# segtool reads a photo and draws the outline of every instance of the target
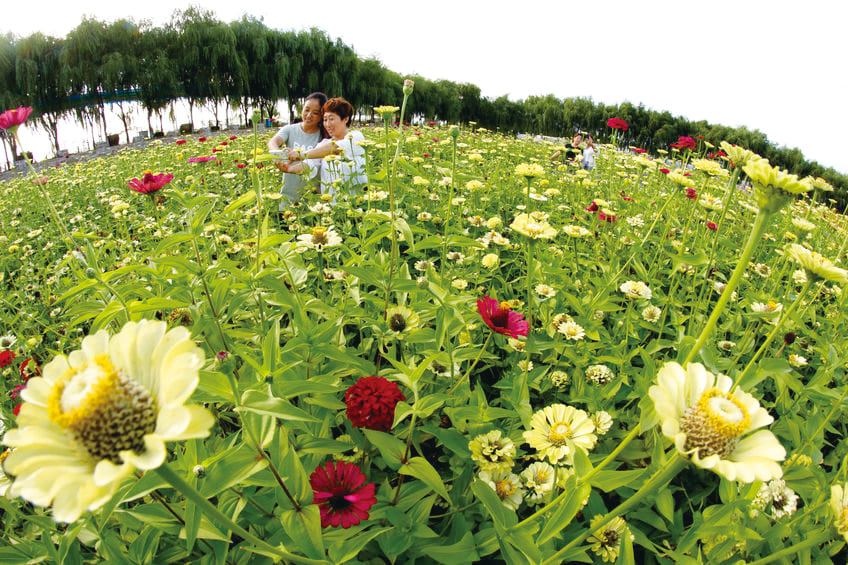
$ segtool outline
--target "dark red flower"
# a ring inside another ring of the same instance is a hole
[[[217,148],[213,148],[212,151],[214,153],[219,151],[220,150],[216,147]]]
[[[631,150],[635,153],[639,154],[643,154],[647,152],[646,150],[642,148],[635,147]]]
[[[40,369],[36,361],[32,358],[28,358],[21,363],[20,369],[20,373],[21,377],[24,382],[28,381],[31,377],[40,376]]]
[[[237,168],[241,169],[246,167],[247,166],[243,163],[239,163],[238,165],[237,163]]]
[[[184,139],[179,139],[174,142],[178,145],[182,145],[188,142]]]
[[[617,118],[610,118],[607,122],[607,126],[613,129],[621,129],[624,133],[629,129],[629,124],[624,120]]]
[[[690,188],[686,188],[685,193],[687,198],[695,200],[696,198],[697,200],[697,191],[694,189]]]
[[[198,139],[199,142],[203,142],[207,141],[207,138],[204,136],[200,137]]]
[[[27,387],[24,385],[16,385],[10,395],[11,399],[15,399],[20,396],[20,392]],[[19,402],[13,410],[13,414],[17,417],[19,414],[23,402]]]
[[[385,432],[390,430],[393,423],[396,404],[400,401],[406,399],[396,383],[389,381],[383,377],[371,376],[358,379],[356,383],[348,388],[344,396],[344,400],[347,407],[346,413],[353,426]]]
[[[377,502],[374,483],[365,483],[366,477],[355,464],[342,461],[329,461],[323,466],[319,466],[310,476],[310,485],[313,491],[313,503],[319,506],[322,528],[341,526],[346,529],[369,518],[368,510]]]
[[[436,124],[436,122],[432,121],[428,121],[427,124],[429,126],[435,126]]]
[[[12,110],[8,110],[0,114],[0,129],[9,130],[14,133],[19,125],[23,124],[32,112],[33,111],[32,107],[26,107],[20,106],[16,109]]]
[[[227,146],[228,144],[228,142],[226,141],[222,141],[218,144],[221,146]]]
[[[633,202],[634,200],[631,198],[623,195],[622,200],[627,201]]]
[[[708,221],[706,224],[707,228],[713,231],[716,231],[717,229],[717,225],[713,222],[712,221]]]
[[[237,139],[237,136],[234,135],[229,137],[229,140],[233,140]]]
[[[704,138],[704,136],[700,135],[699,135],[696,137],[700,140],[703,140]]]
[[[4,351],[0,351],[0,368],[3,368],[7,366],[12,363],[12,362],[16,357],[15,353],[11,351],[7,350],[2,350]]]
[[[529,323],[525,320],[523,315],[513,311],[508,303],[504,302],[500,303],[494,299],[486,296],[477,300],[478,312],[484,321],[489,327],[493,331],[516,338],[519,336],[527,336],[529,332]]]
[[[593,200],[590,206],[586,207],[585,209],[586,211],[595,212],[599,210],[599,208],[595,201]]]
[[[129,188],[141,194],[149,194],[158,191],[167,184],[174,178],[172,174],[164,174],[154,175],[151,173],[145,173],[140,181],[138,178],[134,178],[130,181],[128,183]]]
[[[424,153],[423,156],[425,158],[429,158],[430,156],[430,154],[428,153]]]
[[[716,153],[716,157],[727,157],[727,155],[724,151],[720,150]]]
[[[666,168],[660,168],[659,171],[664,174],[666,174],[670,173],[670,170]]]
[[[603,212],[599,212],[598,217],[600,220],[605,221],[609,223],[615,222],[616,220],[616,216],[611,214],[607,214]]]
[[[707,159],[714,159],[716,158],[716,154],[711,152],[712,153],[707,153],[706,156]]]

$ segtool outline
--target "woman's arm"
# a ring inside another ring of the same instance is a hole
[[[314,147],[305,151],[296,151],[294,150],[289,152],[290,160],[295,161],[299,161],[311,159],[320,159],[331,154],[337,154],[341,151],[335,144],[334,140],[325,140]]]

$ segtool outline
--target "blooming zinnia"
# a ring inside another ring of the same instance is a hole
[[[153,175],[150,171],[143,174],[141,181],[140,179],[134,178],[127,183],[130,189],[142,194],[149,194],[158,191],[172,180],[174,176],[170,174],[163,174]]]
[[[508,471],[481,471],[479,475],[479,479],[489,485],[503,502],[504,506],[512,510],[516,510],[520,505],[526,492],[518,476]]]
[[[586,452],[594,447],[598,437],[594,434],[595,426],[585,411],[563,404],[554,404],[534,413],[530,421],[531,429],[523,433],[523,437],[531,447],[537,450],[540,458],[547,457],[551,464],[556,464],[562,460],[569,464],[573,462],[573,448],[577,447]]]
[[[485,434],[481,434],[475,437],[468,445],[472,460],[479,464],[481,470],[488,471],[509,471],[512,467],[516,451],[515,445],[509,437],[503,436],[501,430],[493,430]]]
[[[808,277],[814,281],[822,279],[841,283],[848,283],[848,271],[837,267],[830,261],[817,252],[809,250],[798,244],[791,244],[787,250],[787,254],[799,263],[806,270]]]
[[[544,169],[542,166],[535,163],[522,163],[516,166],[514,173],[518,176],[522,176],[528,179],[536,178],[544,176]]]
[[[344,401],[347,407],[346,413],[353,426],[385,432],[389,431],[393,425],[395,407],[398,402],[406,399],[397,384],[382,377],[371,376],[361,378],[345,392]]]
[[[310,485],[313,490],[313,502],[319,506],[322,528],[340,526],[346,529],[370,518],[368,511],[376,502],[374,483],[365,483],[366,477],[355,464],[343,461],[329,461],[323,466],[319,466],[310,476]]]
[[[601,557],[603,561],[612,563],[617,561],[620,551],[621,543],[625,535],[629,535],[631,540],[635,539],[634,535],[627,529],[625,520],[620,517],[616,517],[608,523],[602,528],[595,531],[587,540],[593,553]],[[601,514],[592,519],[590,526],[595,526],[604,518]]]
[[[143,321],[126,323],[117,335],[110,336],[104,329],[83,339],[81,348],[68,356],[60,355],[43,367],[42,377],[31,377],[21,395],[24,400],[17,422],[19,427],[6,433],[2,442],[14,450],[5,462],[5,470],[15,478],[9,495],[22,497],[39,506],[52,506],[54,520],[71,523],[85,511],[97,509],[112,497],[121,481],[135,469],[149,470],[159,467],[166,459],[165,441],[207,437],[214,420],[205,408],[185,404],[199,382],[199,371],[204,363],[204,355],[191,338],[189,331],[180,326],[168,331],[166,322]]]
[[[0,114],[0,129],[9,131],[13,134],[15,133],[19,125],[23,124],[32,112],[33,111],[32,107],[26,107],[20,106],[16,109],[8,110]]]
[[[523,315],[513,311],[507,302],[498,303],[495,299],[486,296],[477,300],[478,312],[483,320],[492,331],[516,338],[519,336],[527,336],[529,332],[529,322],[525,321]]]
[[[689,363],[685,369],[675,361],[663,365],[657,376],[658,384],[651,387],[649,393],[662,423],[663,434],[672,440],[680,453],[689,457],[695,465],[715,472],[728,479],[748,483],[755,480],[768,481],[783,476],[779,462],[785,459],[786,451],[771,431],[758,429],[771,423],[773,419],[752,395],[738,390],[730,392],[733,382],[725,374],[714,375],[697,363]]]
[[[629,125],[625,120],[617,118],[610,118],[607,122],[607,126],[613,129],[620,129],[624,132],[628,131]]]
[[[526,213],[521,213],[516,216],[514,220],[510,225],[510,228],[524,235],[533,239],[549,239],[557,236],[557,230],[550,225],[546,220],[536,220]]]
[[[848,484],[842,485],[831,485],[831,497],[829,505],[834,515],[834,524],[839,534],[843,536],[846,541],[848,541]]]

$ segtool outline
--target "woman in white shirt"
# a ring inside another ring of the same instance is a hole
[[[357,190],[368,182],[365,170],[365,149],[358,143],[364,140],[363,134],[357,130],[349,130],[349,124],[354,112],[353,106],[340,96],[328,100],[323,107],[323,125],[329,137],[313,148],[305,151],[289,151],[290,163],[284,164],[287,172],[302,174],[307,171],[316,172],[320,178],[322,193],[334,195],[339,194],[355,194]]]

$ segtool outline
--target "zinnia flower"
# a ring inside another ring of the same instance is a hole
[[[848,484],[844,485],[832,485],[831,491],[830,507],[834,515],[834,524],[839,534],[843,536],[846,541],[848,541]]]
[[[391,334],[398,339],[403,339],[405,333],[407,333],[418,328],[419,322],[419,316],[409,308],[402,306],[398,306],[387,309],[386,318],[389,330]]]
[[[163,174],[153,175],[150,171],[143,174],[141,181],[140,179],[134,178],[127,183],[130,189],[142,194],[149,194],[158,191],[172,180],[174,176],[170,174]]]
[[[165,441],[207,437],[214,420],[203,407],[184,404],[197,386],[204,356],[184,327],[167,330],[167,323],[144,321],[126,323],[117,335],[110,336],[104,329],[83,339],[81,348],[68,356],[60,355],[43,367],[43,376],[31,378],[21,395],[24,400],[17,422],[19,427],[6,433],[2,442],[14,450],[5,463],[5,470],[15,478],[9,495],[20,496],[38,506],[52,506],[54,520],[72,523],[86,510],[96,510],[112,497],[121,481],[135,469],[149,470],[159,467],[166,459]]]
[[[212,161],[216,161],[218,159],[214,156],[199,156],[197,157],[192,157],[188,159],[188,163],[199,163]]]
[[[808,276],[814,281],[823,279],[844,284],[848,282],[848,271],[837,267],[830,261],[817,252],[809,250],[798,244],[791,244],[786,253],[792,258],[801,264],[806,271]]]
[[[528,492],[526,499],[530,504],[537,504],[542,503],[548,494],[552,492],[556,473],[554,468],[549,464],[542,461],[538,461],[529,465],[520,475]]]
[[[310,476],[310,485],[313,490],[313,502],[319,506],[322,528],[341,526],[346,529],[369,518],[368,510],[377,502],[374,483],[365,483],[366,477],[355,464],[342,461],[335,462],[329,461],[323,466],[319,466]]]
[[[312,233],[299,235],[297,239],[299,244],[315,250],[322,253],[325,248],[336,246],[342,244],[342,238],[335,232],[333,227],[327,228],[319,226],[312,229]]]
[[[673,147],[680,150],[685,149],[695,150],[697,145],[696,141],[692,137],[684,136],[680,136],[677,143],[669,144]]]
[[[812,186],[799,180],[797,176],[771,166],[767,159],[756,159],[748,162],[742,169],[747,174],[754,186],[756,199],[758,207],[769,212],[775,212],[779,210],[789,202],[797,195],[810,190]]]
[[[563,404],[554,404],[534,413],[530,421],[531,429],[523,433],[523,437],[531,447],[537,450],[540,458],[546,457],[552,465],[562,460],[568,464],[572,464],[573,458],[573,447],[579,448],[586,452],[595,446],[598,437],[594,434],[595,426],[585,411]]]
[[[716,472],[727,479],[748,483],[755,480],[768,481],[783,476],[779,462],[785,459],[786,451],[771,431],[758,429],[771,423],[773,419],[752,395],[738,390],[729,392],[733,383],[725,374],[714,375],[697,363],[689,363],[685,369],[675,361],[663,364],[657,376],[658,384],[651,387],[649,393],[662,423],[663,434],[672,440],[680,453],[689,457],[695,465]]]
[[[513,441],[508,437],[502,436],[501,430],[492,430],[486,434],[482,434],[477,436],[469,443],[468,447],[471,452],[471,456],[472,460],[479,464],[481,470],[488,471],[509,471],[512,467],[516,451]]]
[[[607,122],[607,126],[613,129],[620,129],[624,132],[628,131],[629,125],[625,120],[617,118],[610,118]]]
[[[527,336],[529,332],[529,322],[525,321],[523,315],[513,311],[507,302],[498,303],[495,299],[486,296],[477,300],[478,312],[483,320],[492,331],[516,338],[519,336]]]
[[[12,361],[16,358],[16,354],[9,350],[0,351],[0,368],[3,368],[7,366],[12,363]]]
[[[530,179],[544,176],[544,170],[542,166],[534,163],[523,163],[516,166],[515,171],[516,176],[522,176],[528,179]]]
[[[354,426],[385,432],[390,430],[393,423],[396,404],[406,398],[399,388],[397,384],[382,377],[370,376],[358,379],[356,383],[347,389],[344,396],[344,401],[347,407],[346,412],[348,418]]]
[[[591,544],[590,548],[592,552],[601,557],[603,561],[612,563],[617,561],[620,551],[621,542],[625,534],[629,535],[631,540],[635,539],[634,535],[627,529],[625,520],[620,517],[616,517],[608,523],[601,529],[594,531],[592,536],[587,539],[587,543]],[[595,526],[604,518],[601,514],[592,519],[590,526]]]
[[[482,471],[479,475],[479,479],[489,485],[496,493],[506,507],[512,510],[516,510],[522,502],[525,491],[518,476],[508,471]]]
[[[647,300],[652,298],[652,293],[649,287],[644,283],[640,281],[627,281],[620,286],[620,291],[624,293],[629,299],[643,299]]]
[[[510,225],[510,228],[524,235],[533,239],[549,239],[557,236],[557,230],[550,225],[546,220],[536,220],[526,213],[521,213],[516,216],[514,220]]]
[[[16,109],[8,110],[0,114],[0,129],[6,130],[14,135],[18,127],[25,122],[33,110],[32,107],[26,107],[20,106]]]

